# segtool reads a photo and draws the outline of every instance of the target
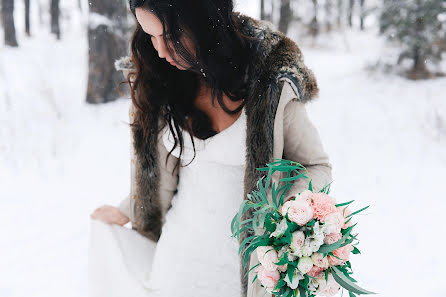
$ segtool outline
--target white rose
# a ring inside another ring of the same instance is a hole
[[[317,279],[313,278],[311,278],[308,284],[308,288],[313,295],[316,295],[316,292],[319,285]]]
[[[306,274],[307,273],[311,270],[313,266],[313,262],[311,258],[306,256],[299,258],[298,266],[297,267],[302,274]]]
[[[292,252],[291,254],[294,258],[295,257],[299,258],[303,256],[302,249],[303,248],[298,248],[298,249]]]
[[[315,236],[319,236],[324,235],[324,228],[323,226],[325,225],[320,225],[319,221],[316,221],[313,227],[313,235]]]
[[[298,257],[295,255],[291,253],[288,253],[287,257],[288,259],[288,261],[295,261]]]
[[[278,258],[281,258],[285,253],[286,252],[289,250],[289,245],[284,245],[278,252]]]
[[[296,269],[293,274],[293,277],[291,282],[290,282],[288,274],[287,273],[284,279],[288,286],[289,287],[292,289],[296,289],[298,287],[299,281],[299,280],[304,279],[304,277],[302,273],[298,270]]]
[[[322,244],[323,244],[323,236],[322,238],[314,239],[315,238],[310,238],[310,241],[309,245],[312,252],[313,253],[317,252]]]
[[[326,234],[335,233],[339,233],[344,224],[344,220],[345,220],[344,216],[339,212],[333,212],[326,216],[325,221],[325,229]]]
[[[313,252],[314,246],[312,246],[310,238],[306,238],[302,247],[301,248],[301,252],[303,256],[311,256],[311,255]]]
[[[285,218],[283,218],[278,225],[277,223],[275,231],[271,233],[270,237],[279,237],[283,235],[287,229],[288,227],[288,225]]]

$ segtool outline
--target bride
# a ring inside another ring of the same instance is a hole
[[[303,56],[297,44],[280,32],[274,30],[271,23],[255,19],[234,11],[232,0],[130,0],[130,9],[135,17],[136,27],[131,40],[131,56],[120,59],[115,66],[123,71],[131,90],[131,101],[129,113],[132,139],[131,180],[130,194],[117,206],[103,205],[92,212],[89,258],[89,291],[91,297],[129,296],[136,297],[163,297],[182,296],[187,297],[268,296],[257,280],[253,282],[254,270],[245,276],[249,269],[259,262],[253,255],[245,268],[238,253],[239,242],[231,236],[230,223],[245,196],[254,189],[262,172],[255,170],[276,158],[294,160],[304,165],[316,192],[331,181],[332,166],[324,149],[317,129],[308,118],[305,104],[318,97],[318,88],[314,74],[303,62]],[[292,190],[300,192],[308,188],[308,179],[299,179]],[[240,242],[251,235],[241,234]],[[130,222],[132,229],[123,227]]]

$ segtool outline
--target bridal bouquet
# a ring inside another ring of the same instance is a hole
[[[352,275],[352,269],[349,257],[351,253],[356,254],[360,253],[357,247],[357,234],[352,234],[353,228],[357,225],[352,223],[352,217],[370,206],[352,212],[349,206],[354,200],[343,203],[337,203],[333,197],[329,196],[330,183],[317,193],[313,192],[311,180],[308,189],[300,193],[289,193],[294,182],[300,178],[308,178],[301,170],[306,168],[297,162],[282,159],[278,159],[264,167],[256,170],[269,172],[257,182],[258,191],[251,192],[241,205],[239,212],[233,218],[231,224],[232,237],[240,238],[241,232],[248,232],[248,236],[241,244],[239,251],[243,256],[243,266],[246,267],[249,255],[253,253],[259,258],[259,263],[250,269],[245,275],[253,270],[256,274],[252,282],[258,280],[267,292],[272,293],[276,296],[285,297],[298,296],[302,297],[323,296],[334,296],[342,287],[349,291],[350,297],[362,294],[376,294],[358,286]],[[271,184],[272,176],[277,171],[287,176],[279,179],[278,184]],[[247,212],[253,213],[249,219],[243,219]],[[268,192],[271,185],[271,198],[268,198]]]

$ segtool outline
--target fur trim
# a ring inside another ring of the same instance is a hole
[[[125,56],[115,61],[114,65],[116,70],[120,71],[121,70],[129,70],[134,69],[134,66],[130,57],[129,56]]]

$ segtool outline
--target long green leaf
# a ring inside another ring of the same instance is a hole
[[[240,245],[238,252],[239,255],[245,245],[246,244],[252,239],[257,237],[257,235],[252,235],[254,236],[247,237]]]
[[[306,294],[305,288],[303,286],[299,285],[298,287],[300,294],[300,296],[298,297],[304,297],[308,296]]]
[[[254,283],[257,278],[257,275],[256,275],[253,280],[252,283]],[[260,264],[260,263],[259,262],[259,264]]]
[[[347,290],[357,294],[377,294],[374,292],[372,292],[364,289],[360,287],[356,284],[352,282],[343,274],[341,270],[340,270],[335,266],[331,266],[333,276],[336,281],[340,285]]]
[[[303,177],[303,178],[307,178],[309,177],[304,174],[298,174],[300,175],[284,178],[278,180],[281,181],[294,181],[299,179]]]
[[[369,207],[371,207],[369,206],[371,205],[367,206],[359,210],[354,212],[347,216],[345,217],[348,218],[366,209]]]
[[[259,263],[255,265],[245,273],[243,277],[246,277],[249,273],[250,272],[255,268],[259,266],[260,265],[262,264],[260,263]]]
[[[338,241],[332,244],[324,244],[319,248],[318,253],[328,254],[330,252],[340,247],[348,237],[350,234],[353,228],[356,224],[346,229],[346,232],[344,236]]]
[[[343,203],[338,204],[334,205],[337,207],[344,206],[350,204],[356,200],[351,200],[351,201]]]

